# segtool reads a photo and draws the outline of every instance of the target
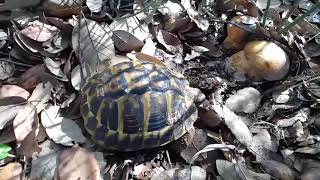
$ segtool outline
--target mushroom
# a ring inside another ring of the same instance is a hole
[[[266,80],[271,81],[280,80],[285,77],[289,70],[290,63],[287,55],[285,51],[279,46],[275,43],[268,41],[259,41],[257,40],[249,42],[245,45],[244,49],[232,55],[229,59],[226,64],[226,68],[227,72],[235,74],[242,74],[246,75],[249,79],[256,81]]]
[[[227,25],[227,36],[223,42],[223,47],[227,49],[242,49],[244,46],[246,42],[246,40],[249,34],[249,31],[252,31],[256,29],[256,19],[253,17],[245,15],[240,15],[242,16],[236,16],[232,18],[230,22],[232,22]]]

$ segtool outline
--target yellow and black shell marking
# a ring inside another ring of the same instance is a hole
[[[151,148],[164,145],[179,138],[192,128],[193,124],[197,117],[198,113],[192,97],[188,92],[190,87],[186,79],[176,76],[167,69],[159,65],[148,62],[124,62],[112,66],[101,73],[95,75],[88,79],[81,92],[81,113],[84,119],[86,129],[92,137],[93,140],[107,149],[123,151],[130,151]]]

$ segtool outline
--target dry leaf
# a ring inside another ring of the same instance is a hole
[[[102,7],[103,1],[101,0],[86,0],[86,4],[92,13],[96,13],[100,12],[100,11]]]
[[[21,164],[19,163],[10,163],[1,168],[0,171],[0,179],[3,180],[21,180],[23,177],[23,169]]]
[[[15,67],[15,65],[14,64],[4,60],[9,60],[11,59],[1,58],[0,59],[0,80],[2,80],[12,77],[14,73]]]
[[[160,30],[157,36],[157,40],[163,45],[165,46],[167,50],[174,54],[178,53],[181,54],[183,53],[183,46],[180,40],[173,34],[163,30]]]
[[[20,76],[18,84],[22,87],[28,90],[32,90],[34,88],[41,82],[41,78],[45,73],[45,69],[43,64],[39,64],[39,65],[34,66],[26,71]]]
[[[26,99],[30,96],[30,93],[24,89],[18,86],[14,85],[2,85],[0,88],[0,98],[3,98],[13,96],[20,97]]]
[[[56,27],[46,24],[43,23],[37,20],[34,21],[28,24],[29,26],[21,30],[20,33],[33,40],[40,42],[44,42],[50,39],[59,31]]]
[[[0,144],[4,144],[12,142],[16,140],[13,128],[13,126],[10,126],[6,128],[1,131],[2,132],[0,138]]]
[[[183,5],[187,12],[191,20],[192,19],[202,31],[207,31],[209,27],[209,21],[203,17],[191,6],[191,2],[190,1],[192,0],[182,0],[181,3]]]
[[[40,0],[5,0],[7,1],[2,1],[0,7],[0,11],[6,11],[11,10],[18,9],[30,6],[31,8],[31,6],[35,6],[39,4],[40,2]]]
[[[13,121],[13,125],[16,138],[17,142],[17,146],[19,147],[21,143],[26,137],[33,129],[33,125],[35,120],[35,116],[37,115],[35,106],[30,103],[27,103],[24,107],[23,109],[19,110],[18,114],[17,115]]]
[[[7,98],[0,99],[0,118],[1,116],[0,125],[0,130],[4,128],[7,123],[11,120],[13,120],[21,108],[23,108],[26,101],[23,99],[19,98],[18,102],[16,97],[9,97]],[[15,99],[12,99],[13,98]]]
[[[56,152],[54,152],[43,156],[41,156],[32,160],[31,173],[30,175],[32,179],[53,179],[56,166],[57,166],[57,161],[58,153]]]
[[[42,2],[42,6],[44,9],[44,11],[50,15],[58,16],[62,17],[74,15],[80,14],[79,13],[81,9],[80,2],[83,2],[80,0],[44,0],[43,4]]]
[[[260,162],[262,160],[266,160],[270,159],[270,151],[275,152],[277,152],[278,146],[277,147],[278,142],[272,142],[274,141],[271,137],[269,133],[266,129],[261,129],[260,132],[253,137],[253,142],[251,147],[251,151],[255,152],[256,160],[258,162]]]
[[[115,51],[114,44],[111,38],[113,33],[109,30],[105,29],[96,22],[88,19],[82,19],[79,24],[76,25],[73,31],[72,36],[72,44],[74,51],[78,58],[80,58],[80,62],[84,64],[85,63],[89,64],[90,70],[89,72],[93,72],[99,64],[103,61],[111,59],[115,55]]]
[[[268,0],[257,0],[256,2],[256,6],[261,9],[266,9]],[[279,0],[272,0],[270,4],[270,8],[277,8],[283,3]]]
[[[297,175],[295,171],[294,171],[286,165],[280,162],[272,160],[264,160],[260,162],[265,169],[267,173],[274,177],[278,179],[289,180],[294,180],[296,176]]]
[[[151,38],[147,38],[145,41],[145,43],[141,50],[141,53],[148,54],[146,55],[154,56],[156,49],[156,47],[154,43]]]
[[[318,180],[320,176],[320,173],[319,168],[309,168],[311,169],[306,169],[306,170],[302,172],[301,177],[300,175],[299,179],[304,180]]]
[[[17,154],[20,155],[28,157],[32,157],[36,154],[34,153],[39,153],[41,150],[39,146],[37,141],[37,137],[39,130],[39,120],[37,115],[34,111],[34,120],[32,126],[32,131],[23,139],[21,143],[20,142],[18,143],[17,141],[17,145],[21,145],[17,148]],[[24,122],[22,122],[24,123],[18,126],[21,127],[28,123]],[[15,133],[17,132],[15,128]],[[25,120],[28,121],[28,119]],[[35,109],[34,106],[33,108]],[[17,116],[18,118],[18,115]]]
[[[61,65],[61,63],[56,61],[54,61],[50,58],[48,57],[47,56],[44,60],[46,66],[50,71],[50,72],[56,76],[61,77],[59,78],[63,78],[67,80],[67,78],[65,74],[63,72],[60,67]]]
[[[80,90],[81,86],[85,81],[85,80],[89,75],[85,69],[87,68],[82,68],[83,70],[81,73],[80,65],[77,65],[71,72],[71,82],[73,86],[76,90]]]
[[[242,117],[238,116],[227,107],[223,105],[221,105],[217,102],[214,102],[214,103],[213,107],[217,114],[218,115],[222,118],[223,118],[225,123],[236,138],[238,141],[244,145],[250,150],[250,146],[251,146],[253,141],[253,137],[247,126],[241,118]]]
[[[41,120],[42,124],[46,130],[47,135],[56,143],[62,144],[66,146],[71,146],[75,144],[73,143],[84,143],[86,139],[83,135],[81,130],[77,124],[72,120],[64,117],[58,112],[60,108],[61,107],[48,105],[45,109],[41,114]]]
[[[49,100],[51,96],[51,92],[52,86],[50,82],[45,82],[47,83],[41,83],[37,85],[37,86],[34,90],[31,96],[28,100],[28,101],[36,107],[36,112],[39,113],[46,107],[47,103]]]
[[[138,39],[143,42],[147,37],[149,34],[149,30],[147,24],[142,21],[141,21],[134,16],[129,15],[128,17],[124,18],[125,16],[122,17],[122,18],[114,20],[110,25],[105,25],[105,30],[108,31],[112,30],[113,31],[118,30],[122,30],[127,32],[131,34]]]
[[[145,44],[130,33],[127,32],[122,30],[116,30],[114,31],[113,32],[112,39],[114,43],[114,44],[120,51],[125,52],[137,51],[141,49],[143,46]]]
[[[80,147],[73,147],[73,148],[63,151],[60,155],[58,159],[59,159],[59,164],[56,170],[55,179],[56,180],[69,180],[80,179],[95,180],[99,180],[100,178],[100,169],[97,161],[95,158],[94,153],[91,152],[84,149]]]

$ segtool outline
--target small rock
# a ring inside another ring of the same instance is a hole
[[[231,111],[238,112],[252,113],[256,111],[258,109],[261,99],[261,95],[259,91],[254,88],[250,87],[249,87],[237,91],[235,94],[231,96],[226,100],[225,104]]]

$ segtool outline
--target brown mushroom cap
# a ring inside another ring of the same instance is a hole
[[[250,79],[259,81],[264,79],[270,81],[279,80],[285,77],[285,76],[289,70],[290,63],[287,55],[285,51],[275,43],[268,41],[251,41],[246,44],[243,50],[236,53],[230,57],[229,64],[236,72],[240,72],[246,74]]]
[[[247,43],[244,49],[244,52],[247,59],[250,64],[251,64],[252,68],[255,68],[258,73],[263,77],[263,79],[271,81],[275,80],[279,80],[283,78],[287,73],[289,69],[289,60],[287,55],[285,51],[275,43],[267,41],[252,41],[248,43]]]

